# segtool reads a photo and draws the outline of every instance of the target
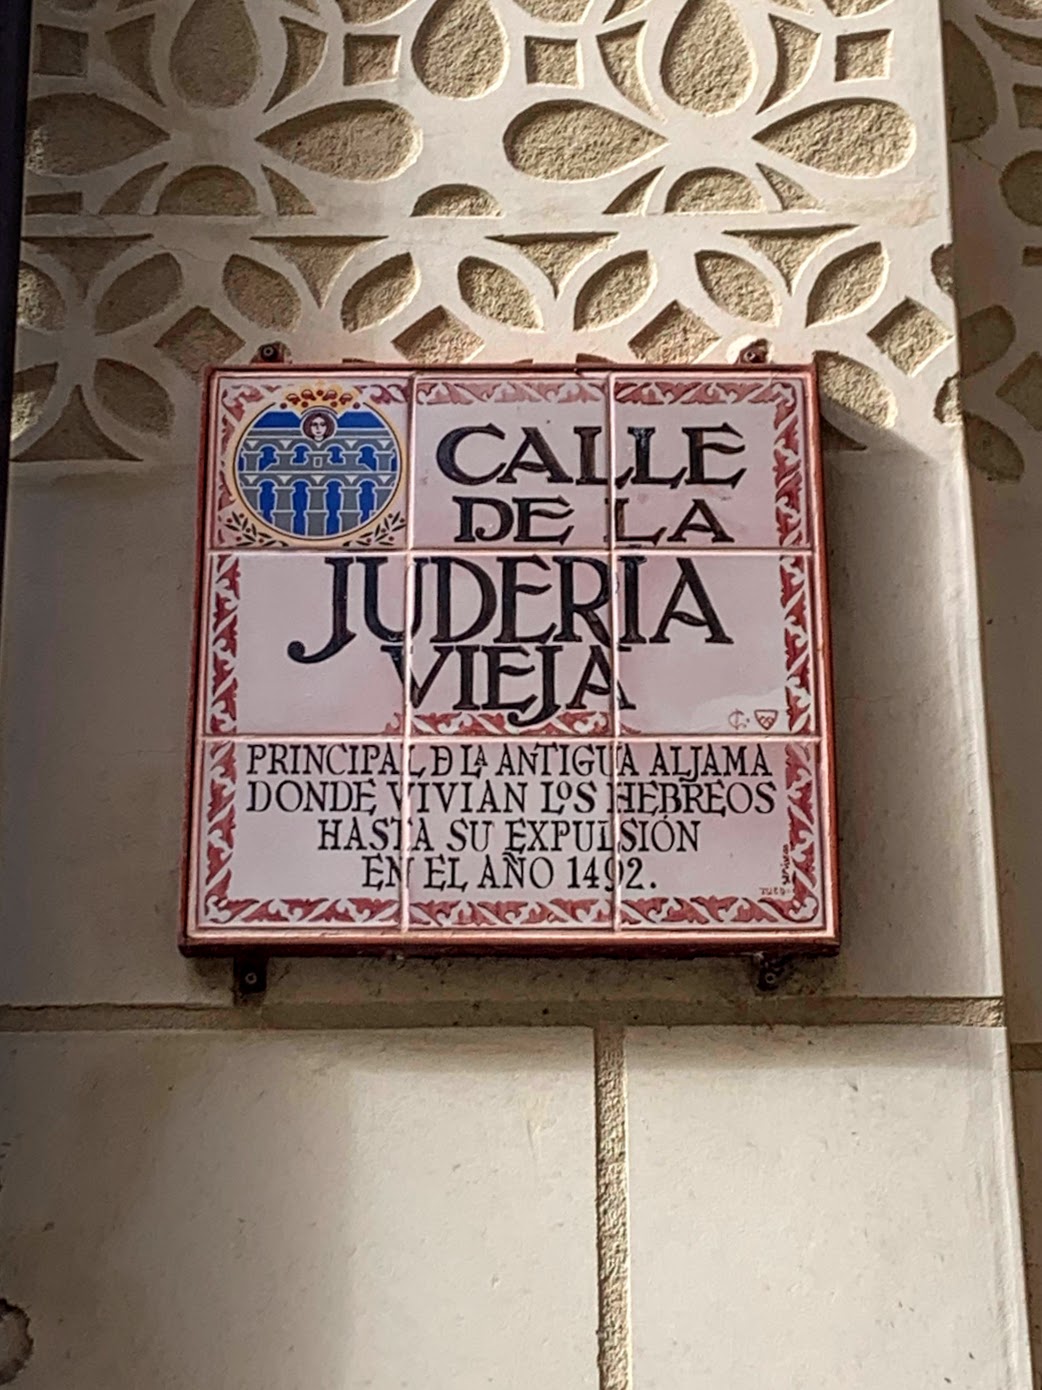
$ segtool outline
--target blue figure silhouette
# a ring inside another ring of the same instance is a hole
[[[377,503],[376,487],[373,481],[369,479],[363,479],[359,486],[359,500],[360,520],[363,524],[370,518],[376,509]]]
[[[329,448],[328,455],[329,464],[336,466],[343,466],[346,462],[341,444],[334,444]]]
[[[298,443],[294,449],[291,462],[293,466],[306,466],[308,462],[309,450],[307,443]]]
[[[275,524],[273,515],[276,503],[277,491],[274,482],[270,479],[265,479],[260,484],[258,492],[259,509],[264,520],[270,524]]]
[[[361,446],[358,457],[358,464],[374,471],[378,469],[378,460],[374,449],[371,444],[366,443]]]
[[[337,535],[340,530],[340,513],[342,502],[342,486],[339,480],[331,479],[327,484],[325,489],[326,523],[326,535]]]
[[[261,471],[265,469],[276,465],[278,461],[275,446],[269,443],[262,446],[260,453],[258,463],[258,470]]]
[[[292,525],[293,533],[299,535],[307,535],[307,516],[309,497],[309,490],[307,482],[299,478],[293,485],[292,496],[293,520]]]

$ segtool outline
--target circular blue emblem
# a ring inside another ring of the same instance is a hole
[[[313,399],[268,406],[248,425],[237,445],[234,474],[241,499],[253,517],[271,531],[290,538],[339,542],[366,530],[388,509],[398,489],[402,468],[400,445],[390,424],[369,403]]]

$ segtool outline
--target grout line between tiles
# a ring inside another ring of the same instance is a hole
[[[598,1390],[632,1390],[632,1367],[627,1116],[624,1028],[618,1025],[601,1023],[594,1030],[594,1056],[597,1251],[598,1278]]]

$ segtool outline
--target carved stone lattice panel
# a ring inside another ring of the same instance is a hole
[[[767,339],[776,360],[818,359],[835,449],[878,447],[891,429],[916,451],[944,454],[953,448],[945,384],[955,369],[945,247],[950,239],[935,6],[898,0],[414,0],[100,0],[71,7],[39,0],[30,116],[21,354],[16,419],[19,456],[29,461],[187,460],[197,425],[198,375],[206,363],[246,360],[263,340],[283,340],[297,360],[731,360],[750,340]]]
[[[998,482],[1018,480],[1038,444],[1042,423],[1042,156],[1038,144],[1042,121],[1042,4],[1037,0],[946,0],[944,33],[949,95],[948,115],[958,240],[956,262],[962,351],[962,400],[969,459],[986,476]],[[945,407],[954,412],[959,406],[953,395]]]

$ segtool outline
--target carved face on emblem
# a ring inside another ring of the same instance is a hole
[[[307,412],[303,417],[301,423],[301,431],[316,444],[320,444],[329,440],[336,431],[337,423],[335,416],[330,412],[323,409],[316,409]]]

